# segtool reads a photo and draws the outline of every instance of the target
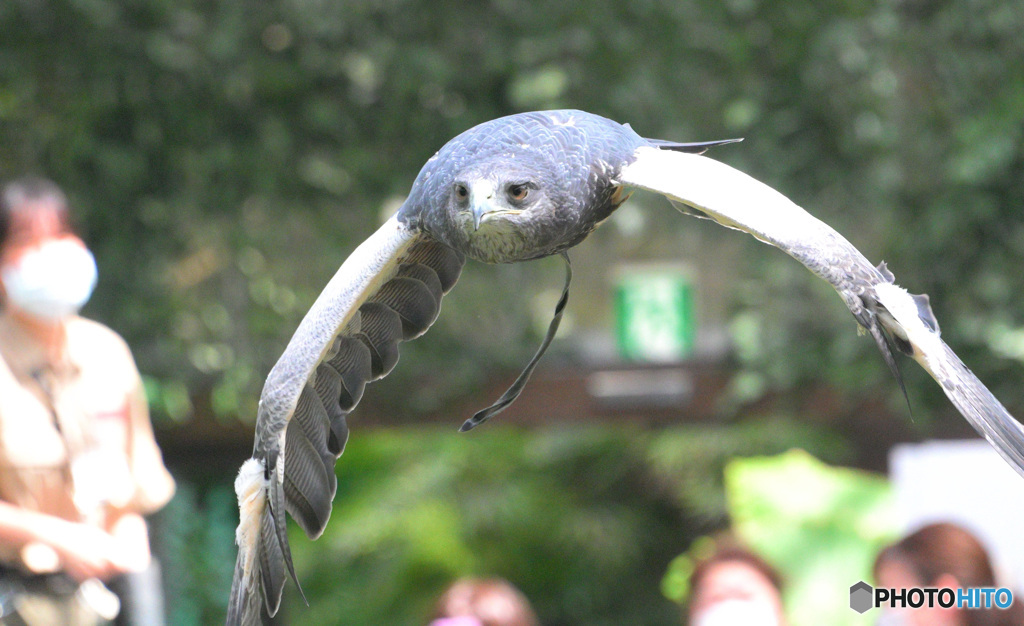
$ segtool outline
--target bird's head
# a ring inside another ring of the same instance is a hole
[[[643,140],[631,130],[612,121],[578,111],[549,111],[519,114],[487,122],[470,129],[448,142],[429,160],[416,178],[406,212],[434,237],[475,259],[491,262],[515,262],[558,253],[578,243],[616,207],[614,176]]]
[[[447,219],[469,256],[489,262],[511,262],[548,254],[550,236],[560,230],[548,228],[557,220],[559,191],[556,181],[552,180],[549,169],[531,167],[528,159],[500,158],[476,163],[455,172],[446,191],[447,198],[446,207]]]

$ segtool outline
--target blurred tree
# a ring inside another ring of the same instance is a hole
[[[1024,86],[1019,12],[1000,0],[960,4],[833,2],[590,2],[550,6],[507,0],[465,6],[414,3],[284,1],[267,3],[76,0],[17,0],[0,7],[0,168],[5,172],[43,171],[69,188],[100,261],[103,279],[89,311],[124,331],[154,382],[155,402],[170,418],[189,418],[181,389],[222,418],[250,420],[263,374],[316,294],[350,249],[373,229],[383,211],[396,208],[421,163],[446,140],[474,123],[523,109],[573,105],[629,122],[648,135],[686,139],[744,133],[748,142],[718,155],[778,187],[847,234],[874,259],[883,256],[913,290],[931,292],[948,335],[1011,405],[1022,402],[1007,362],[971,357],[989,352],[1024,361],[1020,273],[1009,271],[1024,250],[1021,128]],[[740,264],[742,276],[714,276],[714,283],[740,285],[726,298],[759,319],[767,360],[750,364],[772,390],[823,378],[848,389],[871,389],[888,374],[868,354],[874,347],[855,337],[843,306],[787,259],[748,243],[736,250],[756,263]],[[453,372],[400,410],[428,410],[530,352],[528,303],[489,288],[495,272],[503,282],[545,270],[540,266],[481,268],[472,265],[429,340],[409,349],[392,388],[422,377],[446,356]],[[681,220],[658,203],[625,256],[683,255],[694,260],[731,235]],[[624,247],[614,228],[589,245]],[[583,326],[605,323],[604,317],[580,311]],[[944,407],[939,393],[920,401]]]

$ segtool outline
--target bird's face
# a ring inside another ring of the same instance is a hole
[[[546,243],[538,226],[547,221],[555,208],[554,195],[541,174],[525,168],[495,167],[490,168],[477,166],[460,172],[453,178],[448,194],[448,214],[471,256],[489,262],[509,262],[537,256]]]
[[[505,228],[519,221],[526,220],[529,214],[543,209],[548,196],[535,175],[524,171],[499,170],[485,173],[470,171],[456,177],[450,192],[453,211],[462,229],[468,233],[475,233],[482,229]]]

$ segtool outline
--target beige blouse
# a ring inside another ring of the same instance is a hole
[[[164,465],[152,431],[146,400],[139,373],[126,343],[116,333],[101,324],[77,316],[66,321],[66,351],[58,363],[50,363],[43,350],[9,315],[0,311],[0,499],[25,508],[71,520],[105,526],[105,517],[113,511],[152,512],[165,505],[174,493],[174,482]],[[18,546],[0,546],[0,561],[17,561]]]

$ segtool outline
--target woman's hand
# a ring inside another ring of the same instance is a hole
[[[106,580],[126,570],[118,541],[113,535],[99,528],[86,524],[59,520],[52,530],[43,532],[39,538],[40,542],[49,546],[56,552],[59,559],[59,568],[79,582],[92,578]]]
[[[63,571],[78,581],[94,578],[106,580],[121,573],[144,570],[150,563],[150,553],[146,524],[142,517],[134,513],[123,513],[113,516],[108,530],[28,510],[0,501],[0,541],[22,546],[25,563],[32,571],[39,573]]]
[[[142,571],[148,567],[151,557],[146,523],[142,517],[134,513],[123,513],[111,521],[109,532],[86,524],[67,523],[75,529],[63,536],[54,547],[60,555],[64,570],[75,579],[81,581],[93,577],[105,580],[122,573]]]
[[[147,525],[144,519],[136,513],[123,513],[110,523],[110,531],[115,543],[114,563],[124,572],[136,572],[144,570],[149,566],[151,558]]]

